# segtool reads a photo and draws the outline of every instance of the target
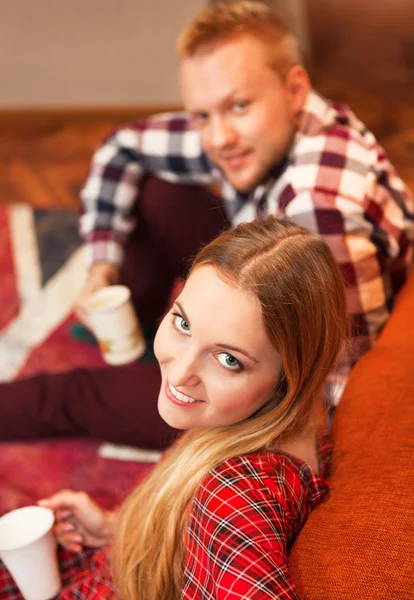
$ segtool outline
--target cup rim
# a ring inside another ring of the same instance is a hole
[[[32,511],[33,509],[37,509],[37,510],[49,515],[50,524],[49,525],[49,530],[54,522],[54,514],[52,510],[46,507],[35,505],[29,505],[12,510],[4,514],[0,518],[0,527],[1,529],[1,524],[13,517],[16,513]],[[11,545],[9,543],[9,547],[3,546],[1,543],[1,536],[0,539],[0,552],[8,552],[20,549],[31,544],[39,539],[45,535],[48,531],[44,531],[43,533],[34,535],[30,537],[23,543]]]
[[[128,301],[131,295],[130,289],[126,286],[120,284],[114,285],[106,286],[92,293],[84,302],[84,309],[89,315],[107,313],[112,311],[118,308],[127,301]],[[106,294],[108,290],[112,292],[115,291],[122,292],[122,296],[109,306],[103,306],[93,307],[87,306],[102,295]]]

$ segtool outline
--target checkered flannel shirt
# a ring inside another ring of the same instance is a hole
[[[343,273],[347,288],[348,311],[351,319],[352,344],[339,369],[345,381],[353,363],[372,346],[389,315],[396,294],[406,279],[413,262],[414,228],[414,201],[411,193],[396,173],[387,156],[374,137],[346,106],[330,103],[311,90],[301,116],[295,140],[286,159],[277,167],[266,185],[260,185],[249,195],[236,192],[202,150],[199,136],[186,113],[158,115],[122,128],[109,138],[95,154],[88,179],[82,192],[85,212],[81,219],[81,230],[85,236],[88,262],[108,262],[118,265],[122,263],[125,240],[135,225],[132,213],[141,176],[148,172],[168,181],[189,184],[221,184],[229,215],[234,224],[270,214],[289,219],[315,233],[322,235],[330,246]]]
[[[194,499],[186,534],[187,551],[181,595],[182,600],[292,600],[296,598],[295,588],[288,571],[288,555],[292,545],[309,514],[328,492],[326,478],[330,463],[330,443],[327,437],[321,436],[319,447],[320,475],[315,474],[304,462],[282,453],[261,453],[229,459],[208,474]],[[59,600],[116,600],[117,596],[111,577],[107,549],[76,554],[60,549],[59,556],[64,588],[59,596]],[[23,600],[9,574],[0,561],[0,600]]]

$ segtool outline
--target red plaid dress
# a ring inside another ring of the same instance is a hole
[[[252,600],[279,599],[290,600],[296,598],[295,588],[288,571],[288,555],[292,545],[309,514],[328,492],[326,478],[329,461],[329,443],[324,439],[320,446],[321,475],[316,475],[304,462],[282,453],[260,453],[230,459],[209,473],[196,494],[188,524],[187,537],[187,552],[181,596],[183,600],[225,600],[247,599]],[[60,549],[59,553],[64,587],[59,596],[61,600],[85,600],[116,599],[116,592],[110,575],[107,549],[76,554]],[[0,600],[23,600],[8,573],[0,562]]]

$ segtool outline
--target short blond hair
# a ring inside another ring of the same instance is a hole
[[[283,77],[290,68],[298,64],[304,64],[297,40],[281,15],[262,1],[246,0],[236,0],[228,2],[220,2],[201,10],[180,34],[177,44],[177,52],[183,58],[192,57],[198,52],[213,44],[223,42],[244,33],[252,34],[262,41],[269,50],[269,65]]]

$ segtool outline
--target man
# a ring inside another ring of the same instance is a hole
[[[347,288],[352,342],[336,374],[342,388],[353,363],[371,347],[388,317],[396,295],[405,280],[413,262],[414,222],[413,198],[373,136],[348,108],[327,102],[311,89],[308,75],[302,64],[297,42],[280,17],[263,3],[243,1],[206,8],[186,29],[179,40],[180,84],[186,113],[156,116],[121,129],[112,135],[95,154],[82,197],[84,205],[81,227],[87,243],[87,257],[91,266],[87,285],[78,306],[81,316],[83,299],[94,290],[121,280],[130,286],[139,318],[144,324],[157,322],[166,307],[174,280],[184,271],[189,258],[224,226],[272,214],[292,220],[326,238],[342,270]],[[159,374],[154,364],[138,362],[120,367],[96,371],[78,371],[64,375],[43,376],[2,386],[0,437],[7,438],[86,434],[114,441],[157,447],[168,445],[172,434],[156,415]],[[220,185],[226,211],[222,212],[220,203],[206,190],[188,185]],[[155,175],[169,184],[151,179]]]

